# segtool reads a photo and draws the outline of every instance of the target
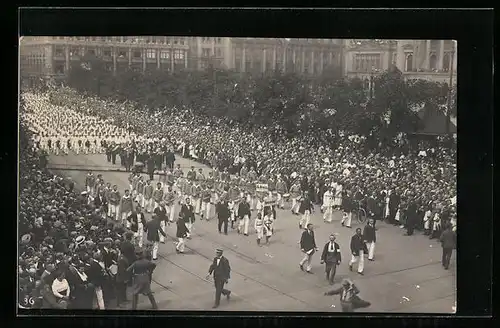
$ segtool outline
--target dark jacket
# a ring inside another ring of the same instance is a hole
[[[311,201],[309,197],[306,197],[301,201],[299,209],[299,213],[304,214],[305,212],[305,210],[309,210],[312,214],[313,208],[313,206]]]
[[[167,208],[163,207],[160,206],[156,208],[155,207],[154,212],[157,216],[160,221],[164,221],[167,220],[166,209]]]
[[[300,242],[300,246],[302,250],[303,248],[306,252],[312,249],[315,249],[316,247],[314,232],[315,231],[310,231],[306,230],[304,231],[303,231]]]
[[[147,224],[143,227],[147,233],[147,240],[151,242],[159,242],[160,238],[159,237],[160,232],[164,237],[167,237],[165,232],[161,229],[160,222],[158,219],[153,219],[146,223]]]
[[[177,226],[176,237],[179,238],[185,238],[187,234],[189,231],[186,226],[185,222],[186,221],[178,219],[176,224]]]
[[[251,215],[250,206],[247,202],[243,202],[239,204],[238,211],[238,215],[241,219],[242,218],[246,215],[248,215],[249,218]]]
[[[127,240],[123,240],[120,246],[120,250],[123,255],[127,260],[129,263],[129,264],[134,262],[136,258],[135,253],[135,248],[133,244],[129,241]]]
[[[367,251],[366,246],[366,245],[363,241],[363,235],[359,236],[356,234],[352,236],[350,245],[351,251],[353,255],[358,256],[360,251],[360,250]]]
[[[376,242],[376,236],[375,227],[373,227],[367,224],[364,228],[363,235],[363,237],[364,241],[369,242]]]
[[[223,220],[225,220],[229,218],[230,216],[230,212],[228,208],[227,203],[218,203],[216,206],[216,210],[218,217],[218,219]]]
[[[329,252],[328,248],[329,248],[330,241],[329,241],[325,244],[321,257],[321,261],[323,261],[327,263],[337,263],[341,262],[341,258],[340,247],[338,243],[334,242],[334,252]]]
[[[213,274],[214,280],[226,280],[230,279],[230,275],[231,267],[230,269],[229,261],[223,256],[221,256],[219,263],[219,265],[217,265],[217,257],[215,257],[209,269],[209,274]]]
[[[396,208],[397,208],[400,203],[400,196],[396,193],[394,192],[393,191],[389,197],[389,208],[395,209]]]
[[[130,273],[126,271],[128,267],[130,262],[128,260],[125,256],[120,256],[119,261],[118,259],[117,267],[116,282],[121,283],[127,282],[130,278]]]
[[[100,264],[93,260],[91,261],[90,262],[90,266],[87,273],[87,276],[90,283],[97,287],[102,287],[104,283],[105,284],[106,280],[105,273],[104,275],[104,270],[100,265]]]
[[[194,210],[193,205],[190,204],[190,205],[183,204],[180,211],[180,215],[186,223],[187,222],[194,222],[195,220]]]
[[[102,198],[99,196],[97,196],[96,198],[95,196],[94,203],[96,207],[106,206],[108,204],[106,199],[103,195]]]
[[[134,211],[127,219],[131,224],[130,230],[134,231],[132,232],[137,232],[138,230],[139,219],[138,218],[138,214]],[[146,224],[145,216],[142,212],[141,218],[140,220],[143,226],[143,228]]]
[[[455,249],[456,247],[456,236],[455,232],[451,229],[447,229],[442,232],[442,233],[440,237],[440,241],[442,246],[442,248],[451,249]]]

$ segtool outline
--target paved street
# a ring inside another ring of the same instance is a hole
[[[215,218],[210,221],[196,220],[193,238],[187,242],[187,254],[176,254],[173,242],[175,234],[175,224],[167,228],[169,238],[166,244],[161,244],[152,287],[160,309],[179,310],[211,310],[214,298],[213,282],[204,280],[217,248],[223,248],[232,268],[231,278],[227,286],[232,292],[230,302],[221,301],[220,311],[323,311],[340,312],[339,296],[322,296],[330,288],[324,276],[324,266],[320,264],[320,253],[314,254],[312,275],[300,271],[298,263],[302,257],[298,243],[301,232],[298,227],[299,217],[294,215],[288,210],[278,210],[274,235],[269,246],[257,246],[254,232],[247,237],[230,230],[227,236],[218,234]],[[341,212],[335,213],[334,223],[324,223],[318,207],[312,217],[312,222],[316,227],[316,241],[321,251],[331,232],[338,233],[337,240],[341,247],[343,261],[337,270],[336,282],[334,287],[338,287],[342,278],[350,277],[361,290],[360,297],[372,303],[370,307],[357,312],[451,313],[456,299],[456,270],[454,253],[448,272],[440,264],[441,248],[439,243],[418,233],[413,236],[404,236],[403,230],[383,223],[379,223],[374,262],[365,261],[365,275],[361,276],[354,272],[350,272],[347,264],[350,258],[349,242],[354,231],[340,226]],[[111,167],[104,155],[50,156],[50,164],[72,167]],[[112,172],[102,172],[105,180],[118,185],[121,192],[128,187],[128,173]],[[62,170],[56,172],[72,177],[78,185],[83,185],[87,171]],[[190,166],[203,167],[199,164],[179,157],[177,162],[187,170]],[[139,308],[146,309],[151,306],[146,297],[141,296]]]

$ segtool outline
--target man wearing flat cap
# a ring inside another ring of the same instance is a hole
[[[342,286],[338,288],[324,293],[324,295],[340,295],[340,301],[342,312],[353,312],[355,308],[360,308],[367,307],[371,305],[371,303],[363,300],[358,296],[359,290],[351,280],[345,278],[342,282]]]
[[[222,255],[224,250],[220,249],[216,249],[216,256],[213,261],[209,269],[207,279],[213,272],[213,276],[216,293],[215,298],[215,302],[212,308],[217,308],[220,304],[220,300],[221,294],[227,297],[229,301],[231,292],[230,290],[224,289],[224,285],[227,284],[230,277],[230,273],[231,269],[228,260]]]

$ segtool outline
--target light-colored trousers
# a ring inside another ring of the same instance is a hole
[[[141,249],[143,245],[143,240],[144,234],[143,225],[144,224],[140,223],[138,225],[138,230],[134,235],[137,244]]]
[[[146,212],[150,213],[152,210],[153,200],[152,198],[148,198],[150,199],[143,198],[142,206],[145,210]]]
[[[349,263],[350,266],[359,261],[357,271],[359,272],[363,272],[364,268],[364,251],[362,250],[359,251],[359,256],[356,256],[351,254],[351,259]]]
[[[259,240],[263,238],[263,226],[261,225],[262,226],[258,226],[256,227],[257,239]]]
[[[166,206],[166,209],[168,214],[169,220],[170,222],[174,222],[175,206],[175,204],[171,204],[173,205]]]
[[[166,230],[166,224],[164,220],[162,220],[161,219],[160,224],[161,229],[165,232]],[[160,242],[163,243],[165,242],[165,238],[161,233],[160,235]]]
[[[94,195],[95,189],[95,187],[94,186],[90,187],[92,186],[87,186],[86,188],[88,193],[91,195]]]
[[[324,221],[331,222],[332,222],[333,218],[333,207],[329,205],[328,205],[323,208],[325,209],[323,215]]]
[[[208,220],[209,220],[210,216],[211,203],[209,202],[201,202],[201,214],[204,215],[205,219]]]
[[[155,241],[154,243],[153,241],[152,253],[152,257],[153,259],[157,259],[157,257],[159,246],[159,242]]]
[[[187,231],[187,236],[190,237],[194,229],[193,225],[194,224],[190,222],[186,222],[186,227],[189,231],[188,233]]]
[[[366,245],[368,249],[368,259],[373,259],[374,255],[375,246],[375,242],[367,242]]]
[[[179,252],[183,253],[185,249],[185,239],[183,238],[178,238],[178,242],[176,246],[176,248]]]
[[[297,201],[297,197],[293,197],[295,198],[292,198],[292,206],[291,210],[293,213],[297,213],[299,205],[299,202]]]
[[[246,215],[242,218],[240,218],[238,226],[238,230],[240,233],[242,228],[243,228],[243,232],[244,234],[248,234],[249,221],[249,217],[250,216]]]
[[[301,218],[299,222],[299,224],[303,227],[307,227],[307,226],[310,222],[310,212],[309,210],[305,210],[304,213]]]
[[[105,308],[103,296],[103,292],[101,287],[96,287],[95,290],[95,294],[96,296],[99,309],[100,310],[105,310]]]
[[[117,221],[119,220],[120,211],[119,210],[119,205],[117,205],[109,204],[109,208],[108,210],[111,217],[115,216],[114,217],[114,220]]]
[[[341,223],[344,223],[345,225],[345,226],[349,227],[351,226],[352,212],[346,213],[345,211],[343,214],[343,219],[342,217]]]
[[[131,215],[132,212],[130,211],[128,212],[122,212],[121,215],[121,222],[122,224],[125,223],[127,228],[130,228],[131,223],[126,219]]]
[[[278,193],[277,196],[277,206],[280,208],[284,208],[284,201],[283,197],[281,193]]]
[[[300,262],[299,264],[302,266],[307,262],[306,271],[310,271],[312,266],[311,267],[312,259],[314,252],[312,252],[309,254],[305,253],[303,258]]]
[[[193,198],[194,208],[194,210],[195,214],[199,214],[200,212],[201,203],[201,199],[199,198]]]

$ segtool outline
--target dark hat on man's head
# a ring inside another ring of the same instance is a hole
[[[223,253],[223,250],[219,248],[217,248],[216,251],[218,253]]]

